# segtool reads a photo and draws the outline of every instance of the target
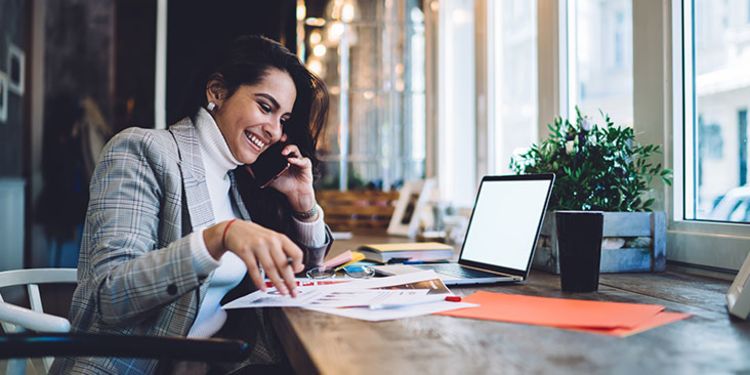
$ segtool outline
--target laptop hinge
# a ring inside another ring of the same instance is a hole
[[[479,271],[498,275],[511,278],[515,280],[522,281],[523,277],[495,271],[482,268],[468,265],[464,264],[461,264],[461,267],[465,267],[470,269]]]

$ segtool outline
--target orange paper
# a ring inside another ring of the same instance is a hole
[[[597,329],[585,328],[568,328],[577,331],[616,336],[621,337],[625,337],[639,333],[664,325],[688,318],[690,314],[683,313],[667,312],[662,311],[656,315],[636,327],[632,328]]]
[[[550,326],[562,328],[591,329],[602,331],[609,331],[618,329],[633,330],[641,328],[646,324],[654,321],[655,318],[665,307],[658,305],[606,302],[514,295],[480,291],[462,299],[466,302],[479,304],[479,307],[448,311],[438,314],[450,316]]]

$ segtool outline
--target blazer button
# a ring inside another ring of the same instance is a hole
[[[176,295],[178,290],[176,285],[174,284],[169,284],[167,288],[167,293],[170,295]]]

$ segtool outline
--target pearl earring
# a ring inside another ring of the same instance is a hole
[[[213,112],[216,107],[216,104],[213,102],[209,102],[207,106],[207,110],[210,112]]]

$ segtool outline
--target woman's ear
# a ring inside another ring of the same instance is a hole
[[[226,98],[226,89],[224,84],[223,77],[219,74],[213,74],[209,80],[206,86],[206,99],[207,103],[209,103],[209,107],[213,107],[210,111],[216,110],[220,108]],[[212,105],[210,103],[214,103],[214,106],[210,106]]]

